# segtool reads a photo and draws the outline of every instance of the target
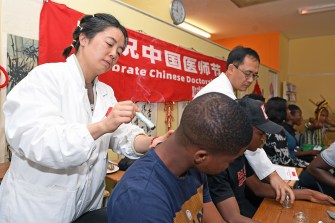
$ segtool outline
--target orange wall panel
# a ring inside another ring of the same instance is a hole
[[[258,35],[244,36],[240,37],[223,39],[213,41],[227,48],[231,49],[238,45],[242,45],[246,47],[249,47],[257,51],[259,55],[261,60],[261,64],[269,67],[277,71],[281,70],[280,69],[280,33],[274,32],[276,33],[271,33]]]

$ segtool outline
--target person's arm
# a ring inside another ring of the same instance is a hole
[[[212,201],[203,204],[203,223],[225,223],[225,222],[218,211],[218,210],[215,206],[213,202]]]
[[[315,118],[310,118],[308,122],[305,123],[305,127],[307,127],[307,128],[312,130],[313,129],[319,129],[323,127],[323,125],[320,121],[313,119]]]
[[[246,150],[246,152],[244,154],[247,159],[249,164],[252,168],[258,177],[261,180],[268,176],[275,171],[275,167],[269,159],[264,150],[259,148],[257,150],[253,152],[254,151]]]
[[[274,189],[270,184],[266,183],[263,182],[258,179],[256,175],[251,175],[253,176],[248,177],[246,181],[247,186],[253,191],[256,196],[261,197],[272,198],[272,199],[276,198],[276,193]]]
[[[134,118],[135,114],[135,112],[139,111],[139,108],[131,101],[123,101],[115,104],[115,105],[108,115],[105,118],[98,122],[90,124],[87,127],[94,140],[107,133],[111,133],[118,129],[121,124],[126,123],[130,123],[133,118]]]
[[[280,177],[276,171],[275,171],[269,175],[268,178],[269,181],[272,187],[275,191],[276,197],[275,197],[277,201],[280,201],[280,203],[283,203],[287,193],[289,196],[292,204],[294,202],[295,198],[294,194],[292,190],[286,182]]]
[[[281,204],[284,200],[286,195],[286,193],[288,193],[293,203],[294,199],[294,195],[293,192],[289,186],[283,181],[275,170],[275,167],[269,159],[263,149],[258,149],[254,152],[248,150],[244,153],[248,161],[248,164],[252,167],[256,174],[258,176],[257,172],[256,173],[255,168],[259,172],[263,172],[263,174],[258,173],[263,177],[263,175],[268,173],[269,174],[265,176],[265,178],[271,185],[275,191],[276,193],[276,200],[280,200]],[[259,168],[268,168],[262,170]],[[269,161],[271,164],[267,164]],[[263,164],[264,165],[259,165],[259,164]],[[260,178],[258,177],[259,180]]]
[[[108,106],[112,106],[112,110],[106,111],[105,117],[99,122],[88,125],[88,129],[94,139],[101,137],[107,144],[107,140],[109,140],[109,144],[108,147],[112,149],[115,153],[121,154],[131,159],[137,159],[144,155],[144,150],[136,150],[134,142],[136,137],[140,135],[143,137],[147,137],[147,147],[150,143],[150,139],[140,127],[129,122],[135,117],[135,112],[139,111],[138,107],[134,103],[130,101],[116,102]]]
[[[321,193],[320,192],[308,189],[295,189],[294,192],[297,200],[307,200],[315,203],[319,203],[329,205],[335,205],[335,200],[331,197],[325,194]]]
[[[321,155],[319,155],[313,160],[307,168],[308,173],[309,173],[313,176],[319,181],[327,185],[335,188],[335,177],[328,171],[333,167],[328,164],[322,159]]]
[[[287,192],[288,193],[290,198],[291,203],[293,203],[295,199],[295,196],[293,192],[289,187],[280,177],[277,173],[273,175],[272,176],[272,181],[276,181],[277,182],[273,182],[276,186],[274,187],[269,184],[263,182],[258,179],[256,175],[253,175],[247,178],[246,183],[249,188],[254,192],[256,196],[261,197],[271,198],[274,199],[274,198],[282,204],[285,198]]]
[[[296,156],[300,157],[301,156],[305,156],[310,155],[315,156],[319,154],[320,152],[321,151],[310,149],[312,150],[304,151],[297,151],[295,152]]]
[[[320,192],[308,189],[297,189],[293,190],[295,197],[296,200],[307,200],[316,203],[320,203],[329,205],[333,205],[335,204],[335,200],[331,197]],[[273,198],[275,197],[275,193],[271,186],[265,183],[260,182],[256,177],[256,176],[252,177],[247,178],[247,186],[258,196],[262,197]]]
[[[212,175],[208,176],[208,183],[210,194],[211,199],[213,200],[213,204],[218,208],[217,204],[228,199],[232,197],[234,197],[234,193],[232,189],[232,187],[230,183],[229,170],[230,166],[226,171],[225,171],[217,175]],[[221,218],[224,218],[219,209],[218,211],[220,215],[221,213]],[[237,158],[239,159],[233,162],[237,162],[240,158]],[[238,208],[238,214],[239,212],[239,206]],[[227,218],[223,220],[227,221]]]
[[[216,206],[219,212],[224,219],[225,220],[230,223],[230,222],[237,223],[254,223],[258,222],[251,219],[240,214],[240,209],[235,197],[231,197],[227,199],[218,203],[217,204]]]
[[[335,131],[335,127],[333,126],[331,126],[327,128],[327,131],[330,132],[334,132]]]
[[[113,149],[114,152],[121,153],[131,159],[136,159],[142,156],[153,146],[155,146],[160,142],[164,141],[167,137],[171,135],[173,131],[169,131],[165,134],[156,138],[156,137],[147,136],[141,128],[128,122],[132,120],[136,113],[139,109],[133,102],[129,101],[122,101],[124,102],[119,102],[114,105],[112,110],[108,113],[107,117],[103,119],[99,122],[88,125],[88,129],[94,139],[96,139],[106,133],[112,133],[109,147]]]

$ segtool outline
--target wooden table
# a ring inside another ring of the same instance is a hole
[[[3,163],[0,163],[0,182],[1,182],[3,178],[9,167],[10,163],[11,162],[7,162]]]
[[[114,185],[112,186],[115,186],[121,179],[125,172],[126,171],[118,170],[117,172],[106,174],[106,181],[107,179],[112,181]],[[113,163],[118,164],[120,160],[109,160]]]
[[[331,206],[313,203],[308,201],[295,201],[292,208],[283,208],[281,204],[273,199],[265,198],[258,209],[253,218],[253,219],[263,223],[291,223],[293,220],[293,215],[297,212],[301,211],[305,213],[309,218],[311,223],[316,223],[319,221],[323,221],[323,223],[330,223],[335,221],[330,218],[326,211],[327,210],[335,211],[335,206]]]
[[[106,179],[110,179],[111,180],[116,184],[120,181],[125,172],[125,171],[120,170],[118,171],[113,173],[107,174],[106,175]]]

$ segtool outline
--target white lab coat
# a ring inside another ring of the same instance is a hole
[[[123,124],[112,134],[106,134],[94,141],[87,128],[87,124],[104,119],[108,107],[113,106],[116,102],[112,88],[97,80],[95,84],[97,93],[94,114],[91,112],[83,77],[76,58],[73,54],[65,63],[54,63],[41,65],[32,70],[8,95],[3,109],[5,116],[5,130],[7,139],[12,148],[13,155],[10,167],[0,186],[0,222],[31,222],[35,223],[58,222],[70,222],[87,211],[99,208],[102,202],[107,161],[107,151],[109,147],[132,158],[138,158],[142,154],[137,154],[133,148],[133,141],[136,136],[145,133],[139,127],[129,124]]]
[[[244,154],[246,157],[250,165],[253,169],[259,179],[263,179],[275,171],[275,167],[270,160],[263,149],[262,148],[258,148],[255,152],[247,150]],[[211,92],[216,92],[224,94],[231,98],[235,100],[237,99],[234,92],[232,85],[227,76],[222,72],[218,77],[213,80],[199,91],[194,98],[198,97],[204,94]]]

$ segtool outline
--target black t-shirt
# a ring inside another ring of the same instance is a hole
[[[212,201],[216,204],[225,200],[231,197],[235,196],[239,206],[241,215],[251,218],[254,214],[257,208],[252,205],[248,200],[245,195],[246,182],[246,178],[252,176],[254,173],[252,169],[246,160],[244,154],[231,163],[227,169],[227,170],[217,175],[208,175],[208,184]]]

